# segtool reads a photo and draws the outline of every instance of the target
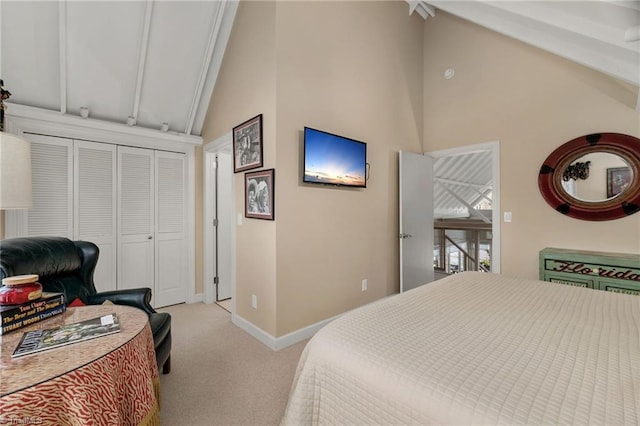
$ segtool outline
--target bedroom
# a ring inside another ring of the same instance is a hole
[[[638,136],[640,121],[636,106],[639,87],[499,34],[439,10],[434,18],[408,14],[406,2],[358,2],[304,3],[241,2],[202,132],[202,144],[211,143],[251,116],[264,113],[265,167],[277,169],[276,222],[247,219],[237,230],[237,315],[242,325],[271,347],[282,346],[281,338],[373,300],[398,291],[397,206],[397,151],[429,152],[494,141],[500,142],[501,211],[513,213],[513,222],[502,224],[502,273],[533,279],[537,274],[537,253],[545,246],[636,253],[640,250],[640,226],[635,216],[608,222],[588,222],[569,219],[552,211],[540,196],[536,179],[540,164],[552,150],[574,137],[597,131],[613,131]],[[303,187],[298,184],[300,131],[307,125],[368,142],[371,177],[366,190],[348,191]],[[193,182],[194,208],[187,218],[195,229],[193,281],[186,286],[187,301],[203,300],[202,213],[202,148],[190,148],[195,176]],[[240,173],[235,176],[236,212],[243,212]],[[19,109],[8,100],[8,120]],[[442,73],[451,67],[456,76],[447,80]],[[361,280],[368,279],[368,291],[361,292]],[[257,296],[259,309],[251,308],[252,295]],[[19,97],[10,81],[4,82]]]
[[[574,137],[605,129],[639,137],[640,121],[636,107],[638,87],[498,34],[440,11],[425,21],[417,15],[407,16],[405,5],[390,3],[302,3],[241,3],[203,133],[205,140],[212,141],[235,125],[260,112],[265,116],[265,153],[265,166],[277,168],[276,222],[246,221],[237,230],[237,313],[276,339],[355,307],[397,291],[397,150],[432,151],[493,141],[500,141],[501,210],[513,212],[513,222],[502,224],[502,273],[527,278],[537,278],[539,250],[549,246],[633,253],[640,252],[640,225],[636,216],[607,222],[586,222],[563,217],[548,206],[538,191],[537,178],[540,166],[551,151]],[[299,133],[304,125],[323,129],[370,143],[371,177],[366,190],[360,192],[305,188],[298,185],[298,157]],[[256,294],[264,309],[251,309],[250,295]],[[456,68],[455,77],[447,81],[442,75],[447,68]],[[361,292],[360,281],[368,277],[369,291]],[[236,212],[244,207],[237,200]],[[236,189],[242,180],[236,175]],[[333,24],[330,34],[323,30]]]
[[[544,246],[635,253],[640,253],[640,223],[637,215],[609,222],[587,222],[570,219],[553,211],[541,197],[536,183],[540,165],[551,151],[574,137],[598,131],[618,132],[640,137],[640,121],[637,109],[638,87],[441,12],[426,21],[416,14],[408,16],[406,2],[352,2],[304,3],[241,2],[202,134],[204,144],[229,132],[236,125],[261,112],[264,116],[265,167],[277,169],[276,221],[244,220],[237,230],[237,316],[269,346],[280,346],[294,333],[366,303],[397,292],[398,269],[397,228],[397,151],[404,150],[416,152],[433,151],[493,141],[500,141],[502,210],[513,212],[513,221],[502,225],[502,270],[503,274],[534,279],[538,272],[538,253]],[[370,147],[371,178],[367,190],[349,191],[300,187],[299,182],[299,133],[305,124],[366,141]],[[196,198],[195,281],[188,287],[195,300],[203,294],[200,225],[201,200]],[[195,194],[201,194],[201,148],[195,148]],[[236,175],[236,211],[242,212],[241,175]],[[448,81],[442,75],[447,68],[455,68],[456,76]],[[361,279],[368,278],[369,290],[361,292]],[[250,308],[253,294],[259,299],[258,309]]]
[[[636,107],[639,87],[504,36],[441,11],[425,20],[415,12],[409,16],[405,2],[358,2],[304,3],[242,2],[239,8],[202,133],[203,144],[214,141],[248,118],[264,113],[265,167],[277,169],[277,218],[274,222],[247,220],[237,228],[237,316],[270,346],[277,346],[281,337],[397,291],[398,264],[397,231],[397,151],[429,152],[494,141],[500,142],[501,211],[513,213],[513,222],[502,224],[502,273],[531,278],[537,275],[537,253],[546,246],[637,253],[640,249],[640,226],[635,216],[608,222],[583,222],[560,216],[547,206],[538,191],[536,179],[540,164],[552,150],[574,137],[598,131],[612,131],[638,136],[640,121]],[[304,126],[313,126],[370,143],[371,180],[366,191],[344,191],[302,187],[298,184],[300,132]],[[187,287],[187,301],[202,300],[203,290],[201,148],[196,147],[193,152],[195,210],[188,217],[195,229],[193,280]],[[240,174],[236,174],[236,212],[242,212]],[[18,110],[9,99],[8,120]],[[252,294],[258,298],[260,309],[251,308]],[[457,73],[447,80],[443,74],[449,67]],[[4,82],[18,100],[20,96],[8,80]],[[361,280],[368,279],[368,291],[361,292]]]

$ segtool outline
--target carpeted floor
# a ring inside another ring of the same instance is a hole
[[[172,314],[172,369],[170,374],[161,376],[161,422],[163,426],[260,425],[278,425],[283,415],[298,360],[306,341],[294,345],[276,352],[270,349],[232,323],[230,313],[215,304],[198,303],[177,305],[158,310]]]
[[[224,309],[229,312],[231,312],[231,308],[232,300],[230,299],[224,299],[226,300],[218,301],[215,303]]]

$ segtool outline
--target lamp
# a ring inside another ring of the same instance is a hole
[[[30,143],[23,139],[12,134],[4,132],[0,132],[0,209],[28,209],[32,207],[31,164]]]

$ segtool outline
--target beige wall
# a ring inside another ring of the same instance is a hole
[[[398,150],[421,152],[422,113],[422,18],[408,16],[406,2],[279,2],[277,8],[277,188],[276,193],[277,247],[277,335],[283,335],[397,291],[399,286],[398,245]],[[329,188],[301,183],[302,131],[305,125],[366,142],[371,175],[365,190]],[[361,281],[368,278],[368,291],[361,292]]]
[[[604,222],[587,222],[566,217],[549,207],[540,194],[537,185],[538,172],[542,163],[553,150],[565,142],[582,135],[599,132],[618,132],[640,137],[640,116],[635,110],[638,89],[597,72],[441,12],[426,21],[424,34],[424,78],[425,149],[430,151],[496,140],[500,140],[501,194],[501,210],[513,212],[513,223],[502,223],[502,273],[535,279],[538,275],[538,251],[545,247],[553,247],[635,253],[640,253],[640,218],[638,214],[626,218]],[[454,79],[445,80],[443,74],[446,68],[455,68]]]
[[[275,44],[276,4],[272,2],[240,2],[238,11],[203,129],[203,139],[206,144],[231,131],[233,127],[258,114],[263,114],[264,168],[276,167],[276,111],[275,107],[276,87],[276,63]],[[274,336],[276,331],[275,318],[276,277],[275,272],[275,233],[278,222],[250,219],[245,218],[242,225],[236,227],[236,258],[237,262],[236,279],[236,313],[253,324]],[[234,183],[236,190],[236,211],[241,214],[244,210],[244,173],[234,174]],[[251,309],[251,294],[258,296],[258,309]]]
[[[513,222],[502,225],[502,267],[505,274],[537,278],[538,251],[546,246],[640,253],[640,219],[639,215],[608,222],[586,222],[564,217],[548,206],[538,192],[537,179],[540,166],[549,153],[564,142],[584,134],[606,131],[640,136],[640,123],[635,108],[637,88],[441,12],[425,21],[418,16],[408,16],[406,2],[241,2],[203,130],[204,143],[214,140],[255,114],[264,114],[264,168],[275,168],[275,222],[247,219],[237,229],[237,314],[274,336],[283,335],[397,291],[398,287],[397,151],[431,151],[498,140],[501,148],[502,211],[513,211]],[[367,142],[371,174],[367,190],[351,190],[302,185],[301,180],[302,129],[307,125]],[[235,175],[236,212],[243,213],[243,173]],[[444,80],[443,71],[451,66],[457,71],[454,79]],[[258,310],[250,308],[252,294],[258,295]],[[369,291],[361,292],[360,281],[369,279]]]
[[[422,119],[422,42],[423,20],[417,16],[408,17],[406,2],[241,2],[206,121],[203,137],[206,143],[230,131],[232,127],[259,113],[263,114],[265,159],[264,168],[275,168],[275,222],[247,219],[237,229],[237,314],[274,336],[280,336],[397,291],[398,287],[397,158],[399,149],[421,152]],[[301,133],[305,125],[314,127],[367,142],[371,174],[367,190],[352,190],[301,185]],[[243,180],[240,173],[236,178],[237,213],[243,211]],[[250,308],[252,294],[258,295],[258,310]],[[369,279],[369,291],[361,292],[361,281]]]

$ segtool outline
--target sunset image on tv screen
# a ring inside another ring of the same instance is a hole
[[[311,182],[337,185],[360,186],[365,187],[366,163],[366,144],[308,128],[305,134],[305,182]]]

